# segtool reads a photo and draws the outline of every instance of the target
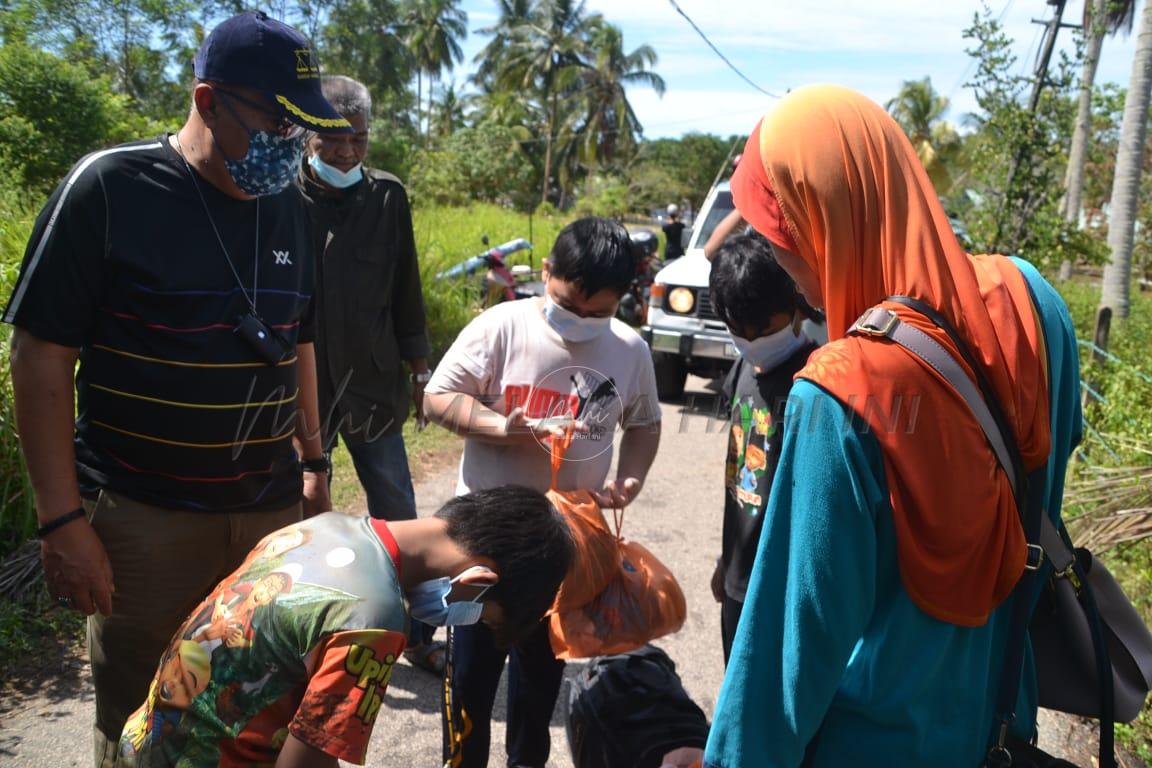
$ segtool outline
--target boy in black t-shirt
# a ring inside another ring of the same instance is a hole
[[[713,595],[722,606],[721,625],[725,664],[729,658],[763,524],[763,515],[780,451],[782,414],[795,373],[801,369],[816,346],[800,329],[806,308],[791,279],[774,260],[769,242],[756,232],[730,236],[717,253],[710,272],[710,293],[715,311],[726,324],[740,356],[723,386],[732,419],[727,460],[722,552],[711,581]]]

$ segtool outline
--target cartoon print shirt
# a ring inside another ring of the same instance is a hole
[[[517,407],[523,407],[528,418],[575,417],[590,427],[587,434],[576,433],[559,474],[558,486],[561,490],[602,489],[612,460],[616,429],[656,424],[661,417],[649,347],[633,329],[615,318],[606,332],[590,342],[568,343],[545,321],[539,299],[527,299],[496,305],[473,320],[461,333],[441,361],[426,389],[428,393],[461,393],[474,396],[499,414],[507,414]],[[463,493],[514,483],[547,491],[551,474],[549,447],[543,443],[500,444],[466,438],[457,491]],[[498,429],[499,424],[479,422],[472,427],[478,431]]]
[[[397,573],[398,549],[384,522],[330,512],[270,534],[262,540],[238,569],[224,581],[192,612],[163,656],[145,704],[129,718],[118,747],[126,766],[199,768],[272,765],[289,734],[339,759],[362,765],[370,736],[395,662],[405,645],[407,619]]]
[[[767,503],[780,451],[782,436],[781,428],[785,405],[795,373],[801,369],[815,346],[807,344],[779,366],[767,372],[760,372],[740,359],[735,363],[724,385],[724,392],[729,401],[731,422],[725,477],[726,488],[723,527],[722,563],[725,569],[724,590],[731,599],[743,602],[763,525],[763,512]]]

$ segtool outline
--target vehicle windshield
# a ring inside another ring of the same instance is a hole
[[[734,208],[731,192],[727,190],[718,191],[713,203],[706,217],[693,232],[694,247],[702,247],[706,243],[717,226]]]

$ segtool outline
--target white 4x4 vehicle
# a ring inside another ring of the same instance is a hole
[[[709,275],[711,263],[704,256],[704,246],[717,226],[734,208],[728,181],[723,181],[714,186],[697,216],[684,256],[674,260],[657,273],[652,289],[646,324],[640,330],[651,349],[655,368],[658,394],[661,399],[678,397],[683,394],[687,373],[712,378],[725,374],[737,355],[725,325],[714,312],[709,297]]]

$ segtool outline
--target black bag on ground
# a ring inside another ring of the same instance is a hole
[[[566,730],[575,768],[659,768],[664,754],[682,747],[705,748],[708,732],[708,723],[703,711],[689,698],[670,658],[658,647],[647,645],[629,653],[593,658],[574,680],[570,694]]]

